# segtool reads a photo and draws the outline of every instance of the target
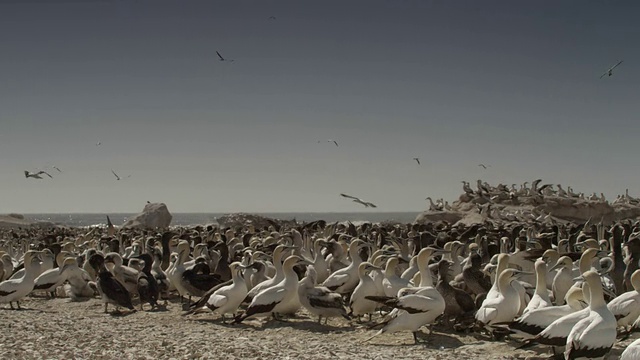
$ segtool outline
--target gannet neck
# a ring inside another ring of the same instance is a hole
[[[536,278],[536,287],[535,292],[539,295],[546,295],[547,287],[546,277],[547,273],[547,267],[544,261],[539,259],[535,262]]]

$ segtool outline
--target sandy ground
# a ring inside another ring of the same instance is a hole
[[[5,304],[0,305],[3,329],[0,333],[0,358],[15,359],[204,359],[224,357],[226,359],[465,359],[543,359],[549,356],[549,350],[542,347],[527,351],[516,350],[517,343],[510,341],[494,341],[482,335],[454,333],[435,327],[432,335],[422,334],[423,344],[415,345],[410,332],[381,335],[366,343],[362,342],[374,334],[374,330],[368,330],[366,325],[339,319],[330,319],[328,326],[317,324],[302,311],[299,317],[282,322],[253,319],[239,325],[222,324],[219,315],[210,313],[182,316],[180,303],[169,302],[166,311],[140,311],[118,315],[103,314],[103,304],[97,299],[80,302],[71,302],[66,298],[50,299],[33,297],[21,302],[23,310],[13,311]],[[634,337],[615,346],[608,359],[616,359]]]

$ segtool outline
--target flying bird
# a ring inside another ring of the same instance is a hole
[[[61,173],[62,172],[58,167],[54,166],[51,167]]]
[[[599,77],[602,78],[606,75],[611,76],[612,76],[613,72],[613,70],[623,62],[622,60],[620,61],[609,69]]]
[[[418,164],[419,166],[420,164],[419,158],[415,157],[412,159],[415,160]]]
[[[116,178],[116,180],[121,180],[122,178],[116,174],[114,170],[111,170],[113,174]],[[130,175],[129,175],[124,178],[129,178],[132,176]]]
[[[486,165],[481,163],[481,164],[478,165],[478,166],[483,168],[486,169],[489,167],[490,167],[490,165]]]
[[[235,60],[230,59],[232,60],[225,59],[217,50],[216,53],[218,56],[220,61],[227,61],[232,62]]]
[[[337,141],[330,139],[323,141],[326,142],[330,142],[334,143],[337,148],[339,146]],[[318,140],[318,143],[322,143],[323,142],[322,140]]]
[[[267,19],[272,20],[276,20],[276,17],[275,16],[271,16]]]
[[[101,142],[98,142],[94,145],[99,146],[101,145]]]
[[[43,179],[40,175],[44,174],[48,176],[50,178],[52,178],[52,176],[48,173],[44,171],[39,171],[36,173],[32,173],[28,171],[24,170],[25,178]]]
[[[352,196],[342,193],[340,195],[347,198],[353,199],[353,201],[363,205],[368,208],[368,207],[377,208],[377,206],[370,202],[363,201],[362,199]]]

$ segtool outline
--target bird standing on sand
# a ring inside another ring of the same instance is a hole
[[[600,79],[607,75],[608,76],[612,76],[613,74],[613,70],[623,62],[622,60],[610,68],[604,73],[600,76]]]
[[[340,195],[347,198],[353,199],[353,201],[363,205],[368,208],[369,207],[375,208],[378,207],[374,204],[370,202],[366,202],[359,198],[342,193]]]
[[[48,173],[44,171],[39,171],[36,173],[32,173],[28,171],[24,170],[25,178],[43,179],[40,175],[44,174],[48,176],[50,178],[52,178],[52,176]]]

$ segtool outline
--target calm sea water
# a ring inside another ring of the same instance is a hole
[[[308,222],[321,219],[328,222],[343,221],[350,221],[354,222],[365,221],[373,222],[390,221],[396,221],[406,223],[413,222],[418,214],[417,212],[365,213],[357,213],[257,213],[260,215],[272,218],[287,220],[295,219],[299,222]],[[24,214],[25,218],[33,220],[48,221],[61,225],[78,227],[99,225],[106,224],[106,215],[108,215],[114,225],[122,225],[128,218],[137,215],[130,213],[96,214],[86,214],[78,213],[76,214]],[[215,223],[217,218],[226,214],[221,213],[172,213],[173,218],[172,225],[202,225],[211,223]]]

